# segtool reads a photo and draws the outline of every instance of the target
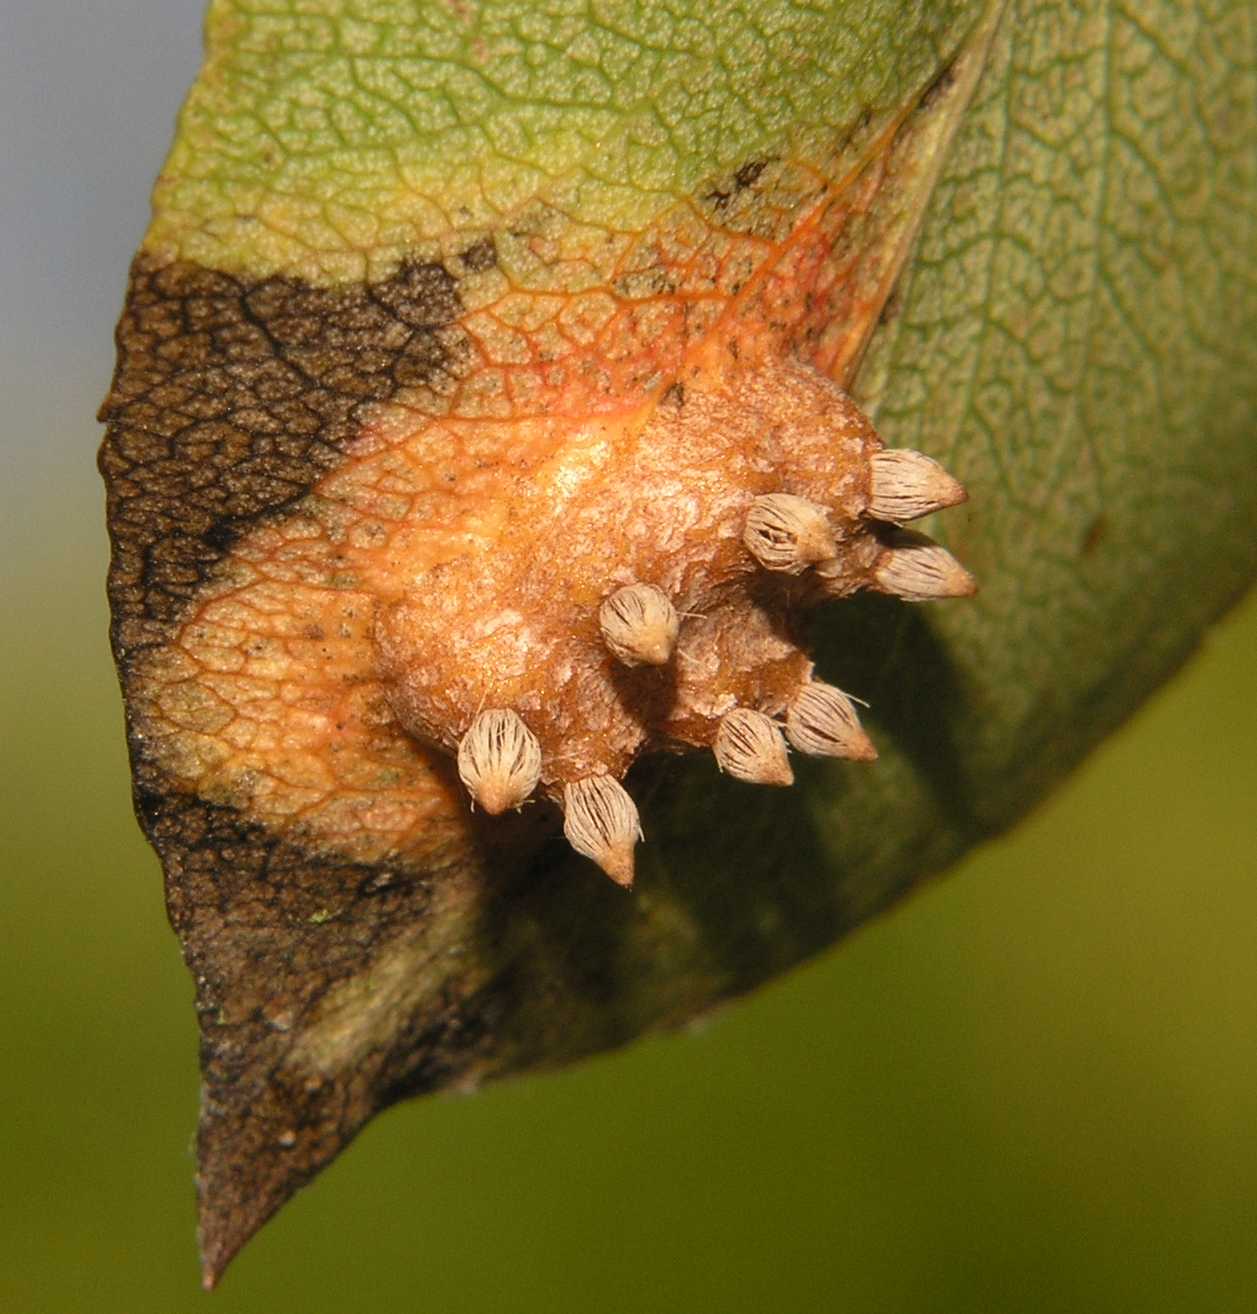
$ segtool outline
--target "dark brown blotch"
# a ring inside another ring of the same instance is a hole
[[[443,265],[410,261],[379,284],[319,288],[285,276],[252,281],[184,262],[162,264],[142,253],[133,264],[126,305],[117,332],[118,364],[112,387],[99,415],[109,425],[99,462],[108,487],[113,557],[109,581],[117,647],[129,650],[158,642],[242,533],[264,518],[289,509],[342,460],[345,446],[360,430],[364,406],[391,401],[405,389],[440,387],[461,370],[466,347],[455,325],[462,308],[457,281]]]

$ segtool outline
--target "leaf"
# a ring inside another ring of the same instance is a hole
[[[1252,268],[1257,80],[1248,4],[929,5],[612,7],[595,22],[584,7],[286,4],[261,13],[224,0],[211,8],[207,64],[188,101],[127,297],[101,464],[109,487],[115,649],[127,698],[138,813],[164,862],[169,913],[196,981],[204,1080],[198,1180],[207,1284],[279,1204],[337,1153],[373,1113],[404,1096],[559,1064],[690,1018],[817,952],[1025,810],[1179,663],[1255,570],[1257,309]],[[381,683],[374,628],[401,574],[444,569],[455,602],[493,572],[487,548],[544,521],[582,461],[617,461],[638,432],[703,398],[709,354],[739,347],[732,387],[780,354],[846,382],[890,443],[933,454],[965,481],[971,502],[940,519],[940,532],[983,584],[977,600],[921,609],[867,594],[824,609],[814,635],[820,673],[867,701],[876,765],[796,761],[794,790],[755,789],[720,776],[701,755],[642,761],[630,777],[646,834],[635,890],[626,896],[563,846],[552,807],[494,818],[469,813],[450,760],[406,733]]]

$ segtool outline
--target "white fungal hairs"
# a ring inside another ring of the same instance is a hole
[[[874,573],[875,585],[881,590],[910,602],[969,596],[976,592],[976,584],[972,577],[947,550],[926,536],[906,531],[901,531],[889,540],[889,546],[878,560]]]
[[[625,666],[651,665],[662,666],[670,659],[679,631],[679,617],[670,599],[657,586],[636,583],[619,589],[604,601],[599,612],[599,627],[604,642],[613,655]]]
[[[565,785],[563,794],[564,832],[573,849],[595,862],[616,882],[626,887],[631,885],[634,877],[634,846],[641,836],[639,813],[631,797],[614,777],[606,774],[591,776]]]
[[[913,520],[966,501],[967,493],[961,484],[932,459],[918,452],[906,449],[889,449],[872,454],[871,464],[869,514],[877,518],[896,523]]]
[[[801,751],[813,755],[865,760],[874,760],[878,754],[861,726],[851,699],[839,689],[821,682],[813,682],[806,685],[794,696],[787,709],[786,734],[791,744]]]
[[[478,713],[459,743],[457,762],[460,778],[476,802],[487,812],[494,815],[521,806],[539,782],[541,763],[541,745],[516,712],[508,709],[489,709]]]
[[[755,497],[748,514],[743,539],[746,548],[766,570],[796,574],[819,562],[833,559],[837,550],[826,509],[807,500],[787,493],[777,493]]]
[[[781,729],[764,713],[748,708],[736,708],[721,718],[713,746],[714,755],[719,768],[736,778],[756,784],[790,786],[794,778],[788,761],[787,748]]]

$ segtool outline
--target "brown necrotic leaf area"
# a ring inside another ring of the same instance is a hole
[[[109,488],[109,517],[115,553],[110,585],[119,648],[127,652],[160,639],[244,529],[298,501],[339,462],[370,404],[390,401],[404,389],[440,386],[443,376],[457,368],[458,336],[449,329],[461,309],[454,277],[440,264],[409,264],[382,286],[323,289],[281,276],[254,283],[182,262],[160,265],[142,255],[134,262],[125,310],[117,331],[118,365],[113,388],[99,415],[110,427],[99,461]]]
[[[185,263],[158,265],[142,255],[135,263],[118,341],[116,381],[100,415],[110,425],[99,461],[108,485],[113,558],[109,580],[115,654],[128,696],[136,810],[165,867],[168,911],[195,980],[202,1031],[203,1103],[198,1146],[205,1260],[211,1278],[259,1223],[348,1140],[370,1113],[407,1090],[444,1085],[474,1065],[486,1025],[474,985],[451,987],[386,1047],[362,1054],[352,1073],[326,1077],[314,1063],[288,1073],[284,1062],[312,1009],[339,980],[352,977],[381,948],[429,916],[434,874],[339,860],[248,820],[238,810],[191,794],[156,763],[134,718],[145,657],[162,646],[242,535],[296,504],[343,459],[345,445],[362,429],[364,409],[409,389],[438,388],[459,363],[459,336],[450,328],[460,309],[455,279],[442,265],[410,264],[381,287],[326,290],[281,277],[251,283]]]
[[[210,1285],[257,1228],[384,1106],[411,1094],[562,1062],[680,1021],[814,953],[870,910],[841,907],[796,791],[740,808],[737,828],[719,824],[721,791],[716,759],[742,780],[782,785],[791,775],[785,749],[869,758],[834,736],[812,749],[790,727],[813,683],[805,614],[906,569],[903,541],[877,512],[876,433],[833,380],[848,377],[900,269],[936,118],[910,114],[833,183],[787,163],[753,161],[720,199],[693,202],[624,249],[598,289],[566,300],[508,286],[491,236],[441,260],[412,261],[376,284],[317,288],[288,277],[248,278],[140,255],[132,272],[100,464],[108,485],[114,649],[125,688],[137,811],[164,864],[168,910],[196,984],[204,1076],[197,1185],[206,1280]],[[545,799],[496,817],[471,808],[454,756],[482,713],[522,716]],[[617,888],[565,845],[562,828],[620,884],[632,882],[637,810],[650,840],[653,791],[687,791],[685,832],[660,835],[644,899]],[[662,595],[668,640],[646,660],[599,621],[610,597],[637,588]],[[624,796],[626,822],[609,838],[581,822],[580,799]],[[764,506],[807,511],[802,538],[788,519],[753,533]],[[731,756],[727,739],[750,712],[763,745]],[[708,754],[713,765],[677,774],[665,755],[689,749]],[[933,501],[913,484],[914,508],[935,509],[962,495],[956,484]],[[780,835],[791,836],[793,862],[774,861]],[[946,592],[973,587],[958,565]]]

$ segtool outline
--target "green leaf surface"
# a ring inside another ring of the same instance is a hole
[[[1257,20],[1251,6],[1014,4],[1002,24],[980,89],[955,144],[900,294],[900,309],[879,333],[856,388],[891,443],[920,447],[954,463],[974,495],[968,523],[943,530],[984,583],[978,605],[931,615],[932,640],[944,646],[952,690],[944,807],[926,834],[1005,825],[1183,659],[1207,624],[1251,579],[1257,544],[1252,527],[1257,506],[1257,348],[1254,289],[1257,73],[1253,57]],[[891,663],[909,675],[907,653]]]
[[[484,5],[333,2],[257,6],[238,0],[214,0],[207,21],[208,61],[181,114],[178,137],[159,181],[147,249],[221,269],[298,272],[313,281],[373,276],[450,231],[491,227],[542,197],[574,223],[637,230],[678,198],[692,196],[712,178],[770,149],[806,154],[863,117],[883,120],[951,58],[982,6],[955,0],[925,4],[883,0],[857,5],[739,4],[724,0],[706,6],[511,0]]]
[[[166,861],[171,911],[198,979],[208,1074],[200,1150],[204,1245],[211,1279],[272,1210],[382,1106],[409,1093],[560,1063],[688,1018],[817,952],[1025,811],[1184,659],[1257,568],[1257,270],[1257,20],[1249,3],[926,5],[680,7],[492,5],[473,17],[457,6],[317,4],[260,11],[224,0],[212,8],[210,56],[159,188],[112,401],[105,466],[114,499],[116,641],[125,672],[135,649],[160,642],[201,584],[199,556],[178,557],[165,528],[136,545],[156,467],[135,435],[160,434],[184,479],[194,450],[163,417],[192,414],[186,393],[154,395],[151,348],[135,346],[162,306],[189,266],[231,280],[300,279],[301,316],[323,326],[358,310],[354,290],[378,285],[412,257],[438,263],[491,233],[504,277],[533,291],[574,287],[566,256],[659,222],[678,198],[697,197],[752,158],[823,159],[836,176],[888,160],[888,183],[849,240],[871,254],[855,279],[879,316],[842,329],[860,369],[847,381],[889,444],[931,453],[964,480],[972,500],[931,527],[982,582],[976,601],[924,609],[866,596],[827,609],[816,631],[819,672],[871,704],[864,719],[882,754],[874,768],[803,763],[795,791],[752,791],[693,758],[634,773],[647,836],[637,888],[626,898],[528,826],[476,834],[479,858],[420,870],[384,899],[398,864],[311,862],[172,791],[139,738],[133,740],[141,812]],[[336,426],[362,422],[350,407],[322,414],[318,474],[336,467]],[[188,483],[189,541],[218,542],[195,522],[203,481]],[[286,514],[291,492],[249,504],[249,513]],[[142,562],[156,561],[167,612],[154,602]],[[195,453],[220,484],[232,475],[201,445]],[[428,318],[439,349],[456,314]],[[889,151],[871,146],[903,119]],[[295,1025],[279,1003],[299,997]]]

